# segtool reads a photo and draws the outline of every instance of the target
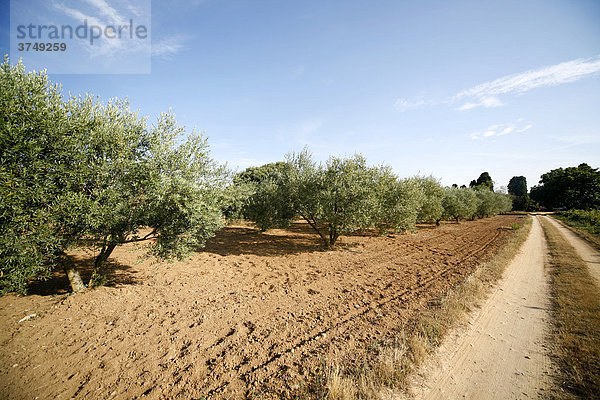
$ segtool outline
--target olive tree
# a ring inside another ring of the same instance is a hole
[[[46,75],[42,73],[26,73],[22,63],[12,66],[6,57],[0,68],[0,262],[1,276],[0,287],[1,292],[16,290],[23,292],[29,280],[37,277],[44,278],[49,277],[52,265],[56,262],[64,241],[56,230],[56,216],[51,208],[62,189],[61,177],[68,172],[69,149],[72,139],[68,132],[68,115],[57,86],[51,85]]]
[[[305,220],[318,234],[327,248],[332,248],[341,235],[371,225],[373,220],[373,206],[376,202],[375,182],[378,168],[367,167],[365,158],[359,155],[348,158],[331,157],[324,165],[315,163],[309,151],[305,149],[301,152],[288,155],[289,170],[285,177],[284,185],[289,188],[290,199],[295,213]]]
[[[457,223],[462,219],[470,219],[475,216],[480,202],[475,192],[469,188],[446,188],[446,193],[443,200],[444,214],[447,218],[455,219]]]
[[[495,214],[504,213],[511,211],[513,204],[512,200],[510,196],[503,193],[499,193],[495,192],[494,207]]]
[[[242,208],[242,215],[246,218],[254,222],[261,232],[265,231],[272,228],[284,228],[290,225],[296,214],[293,207],[290,190],[290,186],[286,184],[284,179],[287,175],[289,168],[289,164],[283,163],[277,163],[275,168],[271,168],[269,164],[265,165],[263,169],[253,168],[252,171],[261,171],[259,179],[237,181],[236,185],[246,185],[251,188],[251,192]]]
[[[287,192],[295,214],[305,220],[318,234],[327,248],[332,248],[341,235],[360,229],[375,227],[382,232],[413,230],[423,201],[424,194],[418,178],[400,179],[386,166],[371,167],[367,165],[365,158],[359,155],[345,158],[331,157],[324,165],[314,162],[310,152],[306,149],[299,153],[289,154],[288,161],[290,167],[285,174],[280,186],[289,188]]]
[[[488,217],[494,215],[504,212],[510,211],[512,207],[512,202],[509,196],[505,194],[496,192],[492,192],[484,188],[477,188],[475,191],[479,200],[476,215],[480,218]]]
[[[378,228],[383,234],[387,231],[401,231],[414,230],[417,219],[425,197],[423,192],[421,183],[418,178],[399,179],[388,171],[384,171],[378,176],[375,197],[377,206],[373,215],[372,225]]]
[[[485,188],[478,188],[474,190],[479,200],[476,212],[476,217],[482,218],[490,216],[494,214],[495,208],[495,193],[491,191],[484,187]]]
[[[16,199],[2,204],[0,255],[3,275],[1,282],[3,290],[25,290],[28,280],[46,276],[58,263],[64,267],[74,292],[84,287],[76,266],[70,263],[65,251],[84,242],[95,247],[96,253],[91,284],[101,281],[106,261],[119,244],[147,241],[149,252],[161,258],[182,257],[190,250],[201,245],[221,226],[220,193],[223,182],[223,172],[210,157],[206,139],[195,131],[187,134],[170,113],[163,113],[155,124],[149,127],[145,118],[130,110],[126,102],[116,100],[103,104],[90,95],[63,100],[58,87],[51,85],[45,73],[27,73],[21,64],[12,67],[6,59],[2,66],[0,105],[3,117],[1,121],[3,179],[11,189],[2,193],[3,197]],[[142,227],[150,228],[143,236],[138,233]]]
[[[421,202],[417,220],[422,222],[435,221],[438,226],[443,215],[444,209],[442,202],[445,194],[444,188],[438,180],[432,176],[428,176],[426,177],[417,177],[415,178],[423,194],[423,198]]]

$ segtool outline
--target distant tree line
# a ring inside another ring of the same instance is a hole
[[[510,210],[512,205],[509,196],[494,192],[490,177],[472,188],[445,188],[433,177],[398,178],[387,166],[370,167],[361,155],[345,158],[331,157],[326,163],[316,163],[307,149],[302,152],[289,154],[286,161],[250,168],[236,176],[229,190],[236,206],[227,210],[229,218],[241,217],[253,221],[261,231],[288,226],[293,220],[300,218],[307,222],[318,235],[327,248],[333,247],[341,235],[361,229],[378,229],[381,233],[414,230],[416,222],[434,222],[438,224],[445,219],[455,220],[481,218]]]
[[[538,185],[533,186],[529,192],[525,176],[514,176],[510,181],[507,188],[513,202],[513,210],[522,211],[529,211],[541,209],[554,210],[596,210],[600,208],[600,171],[596,168],[592,168],[587,164],[583,163],[575,167],[571,167],[554,169],[542,175]]]
[[[539,203],[540,206],[550,209],[560,209],[558,208],[589,210],[600,208],[600,171],[596,168],[592,168],[587,164],[583,163],[576,167],[571,167],[554,169],[542,175],[539,184],[533,187],[530,193],[531,199]]]

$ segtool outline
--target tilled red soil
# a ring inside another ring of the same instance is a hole
[[[64,295],[66,277],[58,275],[52,283],[33,287],[40,295],[23,296],[7,295],[0,298],[0,397],[10,399],[103,398],[244,398],[256,395],[261,398],[290,398],[303,386],[310,385],[322,375],[323,365],[336,361],[348,367],[357,366],[372,356],[374,343],[392,339],[398,330],[433,300],[472,273],[480,262],[492,256],[512,232],[507,228],[521,217],[507,215],[458,224],[446,224],[436,229],[424,227],[416,233],[391,237],[359,236],[344,237],[336,251],[322,251],[314,234],[303,224],[296,224],[289,230],[275,230],[263,235],[242,225],[225,228],[206,248],[185,262],[157,263],[150,260],[140,261],[141,250],[130,245],[117,249],[111,261],[114,269],[112,285],[82,292],[71,296]],[[89,263],[89,256],[83,252],[73,255],[82,264]],[[32,313],[37,316],[21,322],[17,322]]]

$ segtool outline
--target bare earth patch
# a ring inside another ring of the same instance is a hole
[[[241,398],[259,394],[261,398],[288,398],[323,377],[323,364],[332,362],[352,367],[370,358],[373,342],[391,339],[402,325],[412,320],[432,299],[436,299],[473,272],[480,262],[490,258],[512,233],[507,227],[524,217],[507,215],[459,224],[446,224],[437,229],[421,229],[418,233],[391,237],[359,236],[343,237],[339,250],[323,252],[314,234],[303,224],[296,224],[289,230],[275,230],[263,235],[243,226],[228,227],[188,261],[173,263],[139,262],[141,251],[132,246],[117,249],[111,261],[114,269],[112,286],[85,291],[72,296],[51,296],[66,289],[66,280],[59,275],[52,284],[34,288],[40,295],[27,296],[6,295],[0,298],[0,393],[7,398],[136,398]],[[90,256],[81,252],[73,255],[84,261]],[[22,322],[17,322],[32,313],[37,315]]]

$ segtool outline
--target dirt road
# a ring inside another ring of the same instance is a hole
[[[575,233],[553,218],[551,217],[543,217],[548,219],[561,233],[574,248],[578,254],[586,263],[591,276],[595,279],[598,285],[600,285],[600,253]]]
[[[501,281],[480,309],[472,315],[468,326],[452,333],[441,347],[433,366],[426,367],[421,378],[422,382],[413,389],[415,398],[434,399],[508,399],[537,398],[550,383],[549,375],[551,366],[544,343],[544,336],[549,323],[549,313],[548,286],[544,266],[547,251],[543,232],[538,217],[534,217],[531,232],[516,257],[507,268]]]

